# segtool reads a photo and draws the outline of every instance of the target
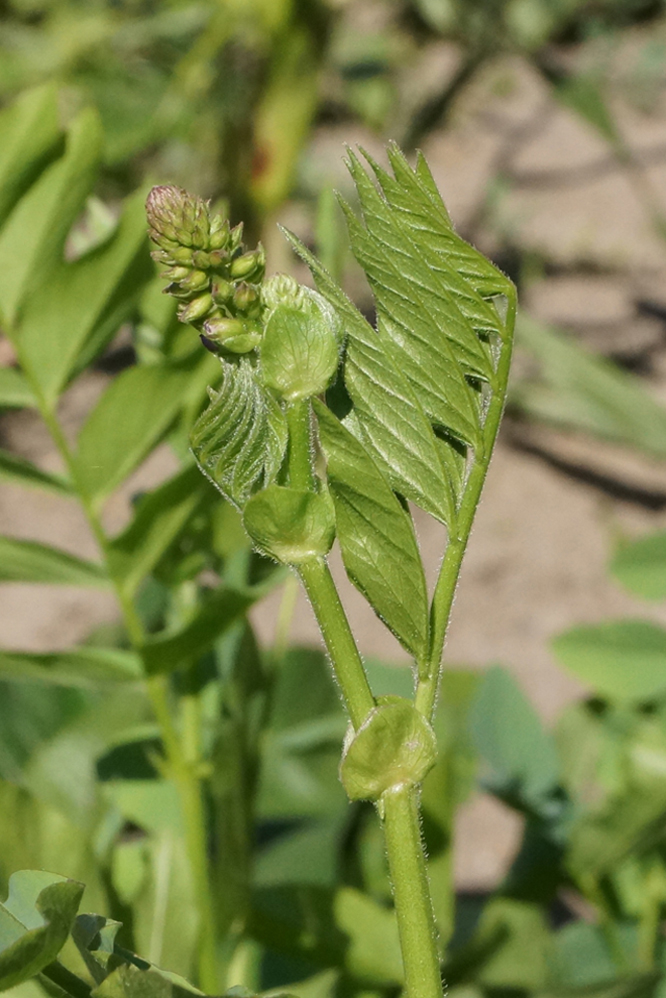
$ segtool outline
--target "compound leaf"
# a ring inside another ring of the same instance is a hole
[[[149,574],[172,542],[178,535],[199,505],[205,492],[209,487],[195,466],[191,465],[139,500],[136,506],[134,518],[124,531],[109,544],[108,553],[111,573],[129,595],[133,594],[142,580]]]
[[[56,399],[73,373],[80,368],[82,350],[90,354],[91,340],[96,352],[115,331],[133,308],[137,292],[152,275],[152,267],[146,250],[144,192],[140,191],[128,199],[116,230],[111,240],[72,263],[62,262],[28,299],[22,317],[19,344],[23,364],[28,366],[48,399]]]
[[[132,681],[140,679],[142,675],[141,661],[135,653],[116,648],[92,646],[81,646],[59,652],[43,653],[0,650],[0,679],[15,682],[40,683],[50,685],[77,686],[85,687],[104,682]]]
[[[428,638],[428,603],[425,579],[411,519],[362,445],[325,406],[315,401],[321,445],[327,460],[327,476],[335,508],[337,533],[346,570],[353,583],[366,597],[375,611],[409,652],[418,658],[426,653]]]
[[[4,222],[7,215],[36,177],[56,152],[63,138],[58,122],[57,89],[52,83],[26,91],[20,95],[13,105],[5,110],[0,117],[0,225]]]

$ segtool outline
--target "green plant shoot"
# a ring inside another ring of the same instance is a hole
[[[211,404],[192,429],[191,444],[200,469],[241,512],[245,529],[257,549],[296,571],[312,603],[351,722],[339,773],[350,800],[373,800],[384,823],[408,998],[441,997],[440,956],[419,825],[419,789],[437,756],[431,724],[437,696],[445,634],[460,566],[491,455],[505,401],[516,304],[513,284],[478,252],[456,235],[423,156],[412,169],[396,145],[389,147],[392,176],[366,156],[376,184],[353,153],[348,162],[362,208],[362,221],[343,200],[353,253],[366,274],[375,299],[378,324],[372,329],[321,264],[291,232],[284,235],[313,272],[315,291],[282,274],[266,279],[263,249],[245,251],[240,231],[210,212],[206,203],[173,186],[153,188],[147,206],[156,259],[166,266],[167,292],[181,300],[180,318],[199,329],[205,346],[218,354],[223,371],[221,389],[210,392]],[[326,560],[336,537],[348,576],[414,660],[414,698],[374,697]],[[447,542],[435,591],[430,599],[408,502],[415,504],[446,525]]]

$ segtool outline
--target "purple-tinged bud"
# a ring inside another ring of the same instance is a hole
[[[208,254],[209,264],[211,268],[217,270],[222,269],[226,270],[229,259],[229,255],[226,249],[214,249]]]
[[[232,299],[234,292],[234,285],[230,282],[222,278],[216,278],[213,282],[211,289],[214,301],[219,305],[225,305]]]
[[[194,323],[205,318],[213,305],[212,295],[208,294],[204,294],[196,298],[186,305],[181,307],[178,312],[178,317],[181,322],[186,323]]]
[[[193,196],[181,188],[172,185],[156,186],[149,193],[146,204],[146,210],[152,239],[160,247],[167,250],[172,248],[170,244],[174,242],[181,246],[189,247],[193,245],[202,248],[206,245],[209,231],[208,206],[202,199]]]

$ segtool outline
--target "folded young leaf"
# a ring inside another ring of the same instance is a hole
[[[84,890],[84,885],[50,873],[22,870],[10,876],[8,898],[4,904],[0,904],[0,991],[7,990],[33,977],[54,960],[66,942]]]
[[[66,585],[106,587],[111,583],[102,566],[76,557],[64,551],[43,545],[37,542],[0,536],[0,581],[9,582],[46,583]]]
[[[272,395],[256,379],[249,361],[242,358],[238,364],[222,360],[223,378],[219,391],[209,390],[211,403],[194,425],[191,434],[192,449],[201,470],[230,502],[241,509],[253,494],[274,481],[282,463],[287,444],[287,427],[285,415]]]
[[[291,232],[283,231],[295,250],[310,267],[320,292],[336,310],[342,321],[348,337],[344,370],[345,384],[353,402],[356,424],[349,424],[349,430],[361,429],[360,436],[394,490],[398,492],[443,522],[451,522],[455,508],[454,482],[460,476],[445,464],[451,450],[441,447],[409,384],[397,364],[393,363],[390,339],[380,330],[375,331],[337,285],[321,264]]]
[[[315,401],[314,407],[318,422],[320,442],[327,460],[327,477],[335,507],[337,534],[346,570],[353,583],[366,597],[375,611],[409,652],[419,660],[426,652],[428,640],[428,601],[425,579],[411,519],[364,447],[325,406]]]
[[[27,487],[40,488],[63,495],[72,495],[72,487],[64,478],[43,471],[24,459],[8,451],[0,450],[0,480]]]

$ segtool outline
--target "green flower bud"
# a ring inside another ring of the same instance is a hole
[[[180,265],[191,266],[193,265],[193,253],[191,249],[187,247],[183,247],[179,246],[171,252],[171,256],[175,263]]]
[[[225,249],[230,241],[230,228],[228,219],[224,218],[217,214],[211,221],[209,244],[210,248],[215,251]]]
[[[202,250],[195,250],[192,255],[192,262],[195,267],[200,270],[208,270],[210,266],[210,261],[209,254]]]
[[[277,304],[269,313],[265,321],[261,355],[262,374],[264,383],[286,401],[290,402],[318,395],[326,389],[336,372],[339,358],[338,345],[340,327],[336,314],[322,296],[307,288],[301,288],[298,295],[293,294],[293,288],[289,287],[288,303]]]
[[[146,206],[151,238],[161,249],[170,250],[174,242],[183,248],[192,246],[203,248],[207,247],[210,228],[207,203],[176,186],[155,186],[148,195]]]
[[[209,283],[209,278],[206,272],[201,270],[190,270],[183,279],[178,279],[182,289],[191,292],[196,292],[208,287]]]
[[[180,266],[174,266],[164,271],[163,276],[174,282],[180,282],[187,278],[191,272],[189,268]]]
[[[215,270],[222,270],[226,271],[229,259],[229,255],[226,249],[214,249],[208,255],[210,267]]]
[[[257,347],[261,340],[261,333],[259,329],[251,324],[236,319],[220,317],[221,318],[212,318],[204,323],[204,332],[208,339],[233,353],[241,354],[248,353]]]
[[[244,229],[243,222],[240,223],[230,230],[229,237],[229,246],[228,246],[230,254],[232,254],[242,245],[243,227]]]
[[[249,279],[260,280],[263,276],[265,269],[265,253],[261,245],[257,250],[246,253],[231,261],[229,272],[232,279],[239,280]]]
[[[255,286],[242,282],[236,288],[234,292],[233,299],[234,306],[236,310],[243,313],[252,318],[256,318],[260,314],[261,308],[259,290]]]
[[[213,300],[211,294],[204,294],[194,299],[186,305],[181,307],[178,312],[178,317],[181,322],[186,323],[195,323],[205,317],[213,306]]]
[[[212,285],[212,292],[214,301],[219,305],[224,305],[232,299],[234,292],[234,285],[230,282],[221,278],[216,278]]]

